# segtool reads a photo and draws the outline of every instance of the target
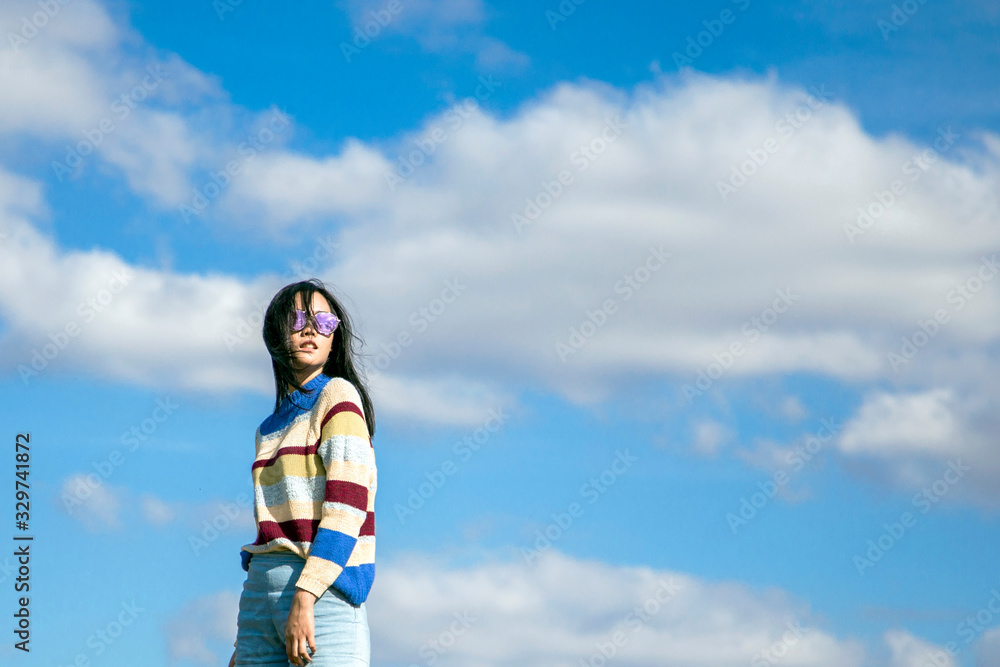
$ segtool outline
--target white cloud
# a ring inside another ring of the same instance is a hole
[[[665,379],[681,386],[711,371],[714,392],[733,378],[808,372],[859,384],[885,380],[907,383],[904,400],[889,392],[863,407],[840,451],[849,458],[882,457],[898,482],[910,486],[931,479],[907,459],[913,454],[940,459],[953,451],[947,439],[995,472],[1000,462],[984,445],[1000,395],[983,375],[998,365],[991,347],[1000,328],[1000,296],[990,280],[960,310],[948,296],[978,273],[999,246],[1000,137],[981,132],[982,151],[967,140],[938,146],[939,158],[916,172],[903,170],[925,148],[896,135],[870,137],[847,106],[767,78],[743,80],[688,73],[621,90],[596,82],[562,83],[500,119],[475,106],[463,117],[434,116],[420,130],[448,129],[426,161],[393,190],[385,175],[423,133],[405,133],[390,150],[349,138],[336,155],[311,156],[272,146],[227,188],[219,212],[252,219],[273,234],[326,232],[336,219],[337,258],[321,276],[351,298],[369,348],[377,351],[407,333],[413,344],[394,362],[383,400],[394,412],[417,416],[407,397],[417,395],[427,410],[454,404],[444,419],[468,424],[497,396],[528,386],[582,403],[598,402],[637,382]],[[0,306],[6,322],[4,363],[11,370],[32,357],[122,270],[132,272],[132,281],[45,367],[78,370],[147,386],[213,391],[271,389],[256,334],[229,350],[224,337],[282,285],[273,275],[251,281],[131,267],[110,251],[65,252],[36,229],[47,212],[38,183],[1,172]],[[215,80],[176,59],[136,56],[134,35],[112,21],[98,5],[80,1],[95,30],[84,40],[54,22],[0,71],[15,94],[0,101],[0,132],[25,134],[56,145],[77,139],[152,64],[170,71],[155,94],[101,142],[101,159],[121,170],[130,186],[159,206],[186,202],[196,173],[221,167],[239,137],[216,120],[252,116],[227,104]],[[484,4],[468,2],[414,4],[397,29],[429,24],[480,30],[489,17]],[[891,182],[909,173],[919,177],[870,231],[849,241],[843,228]],[[952,316],[897,374],[887,356],[942,307]],[[771,137],[779,148],[724,201],[717,188]],[[442,285],[460,276],[468,286],[456,299],[442,301]],[[34,5],[23,3],[3,14],[10,26]],[[781,123],[789,113],[804,110],[807,118],[797,129]],[[943,386],[956,393],[954,406],[932,393]],[[32,72],[50,85],[28,85],[18,72]],[[74,102],[53,112],[52,93]],[[536,218],[517,230],[512,214]],[[474,386],[477,399],[453,401]],[[975,488],[994,496],[980,476]],[[798,295],[780,304],[779,291]]]
[[[515,399],[504,391],[481,382],[470,382],[460,377],[438,378],[409,377],[377,373],[371,376],[370,388],[379,407],[405,419],[434,424],[455,425],[474,427],[483,425],[490,416],[489,409],[501,410],[512,407]]]
[[[975,651],[975,663],[976,667],[997,667],[1000,663],[1000,625],[989,629],[984,632],[977,643]]]
[[[0,306],[7,324],[1,362],[26,385],[49,373],[84,372],[142,386],[204,392],[254,391],[266,394],[273,392],[271,369],[256,362],[268,356],[259,332],[259,318],[271,297],[284,284],[278,276],[266,275],[249,284],[221,275],[182,274],[130,265],[111,251],[59,251],[53,240],[43,235],[19,213],[23,210],[37,213],[42,207],[37,183],[0,171],[0,221],[9,235],[0,246]],[[474,426],[483,422],[490,408],[513,405],[509,393],[457,375],[405,377],[394,372],[381,374],[372,389],[379,408],[417,421]],[[35,307],[39,300],[48,304],[43,310]]]
[[[955,401],[954,392],[948,389],[935,389],[919,393],[904,395],[896,395],[880,392],[867,397],[854,418],[847,425],[839,442],[840,448],[847,453],[871,453],[891,456],[903,452],[918,455],[946,456],[961,453],[963,442],[954,413]]]
[[[955,661],[944,648],[921,639],[904,630],[894,629],[886,632],[882,638],[892,654],[887,667],[924,667],[929,664],[939,667],[955,667]]]
[[[778,588],[754,588],[738,582],[714,582],[675,571],[611,565],[598,561],[577,559],[550,548],[530,565],[489,554],[480,563],[457,568],[438,557],[413,551],[382,563],[366,605],[372,642],[372,662],[389,664],[486,665],[497,667],[528,664],[570,665],[593,658],[599,665],[602,647],[622,667],[726,667],[736,664],[779,664],[794,667],[854,666],[917,667],[927,652],[941,649],[898,627],[883,634],[881,645],[868,649],[858,638],[835,636],[806,602]],[[193,600],[176,613],[165,627],[172,657],[212,663],[211,644],[214,640],[225,640],[225,658],[229,655],[228,642],[235,637],[239,595],[225,591]]]
[[[420,306],[447,275],[464,275],[472,287],[427,328],[396,368],[411,377],[462,359],[491,377],[508,378],[512,366],[575,403],[600,402],[636,378],[665,377],[693,385],[699,373],[723,369],[714,386],[724,386],[728,379],[806,371],[860,384],[883,379],[913,386],[950,386],[967,403],[982,383],[969,375],[998,365],[986,349],[1000,328],[1000,302],[988,269],[1000,236],[989,220],[1000,218],[997,137],[984,132],[982,153],[946,144],[883,221],[850,243],[844,229],[870,201],[925,149],[897,136],[877,140],[866,135],[848,108],[826,101],[726,203],[715,186],[768,137],[780,138],[779,123],[790,111],[806,109],[806,93],[767,81],[735,81],[694,74],[675,83],[663,77],[628,94],[595,83],[563,84],[500,121],[475,108],[396,189],[365,203],[351,199],[363,222],[343,232],[343,260],[325,275],[356,298],[376,346],[391,341],[407,312]],[[908,458],[915,452],[940,458],[958,451],[975,452],[994,471],[1000,463],[981,443],[1000,395],[989,389],[956,416],[935,405],[880,406],[900,417],[892,427],[870,407],[840,448],[849,458],[879,452],[894,468],[893,477],[907,489],[932,481],[941,466],[918,473]],[[900,371],[889,355],[943,307],[952,316]],[[598,138],[607,119],[619,116],[625,129],[597,160],[581,159],[580,147]],[[315,218],[344,211],[316,186],[311,193],[298,189],[296,208]],[[644,273],[641,289],[625,290],[622,279],[640,272],[649,250],[660,246],[672,255],[658,271]],[[526,214],[527,199],[547,198],[546,186],[559,197],[518,234],[510,214]],[[446,124],[444,116],[432,119],[389,154],[404,154]],[[955,300],[958,287],[988,275],[972,299]],[[371,172],[360,192],[377,191],[379,176]],[[250,197],[264,211],[273,204],[256,190]],[[776,302],[778,289],[797,296],[789,305]],[[572,352],[562,361],[555,346],[575,342]],[[920,427],[904,426],[903,412],[915,414]],[[574,177],[571,185],[557,184],[560,168]],[[852,179],[831,178],[831,165]],[[277,228],[291,223],[286,215],[271,222]],[[598,312],[609,298],[615,312]],[[724,360],[735,343],[742,353]]]
[[[780,411],[783,416],[792,421],[798,421],[809,415],[808,411],[797,396],[788,396],[780,403]]]
[[[66,134],[81,130],[80,122],[97,117],[104,107],[105,75],[92,68],[89,58],[96,57],[119,40],[122,35],[101,6],[89,0],[77,0],[64,6],[60,3],[58,12],[50,18],[42,11],[42,18],[32,18],[41,11],[37,2],[20,1],[4,2],[0,8],[0,33],[6,43],[0,53],[0,85],[5,91],[0,98],[0,132],[32,132]],[[10,44],[12,34],[16,36],[15,44]],[[29,40],[22,35],[31,35]]]
[[[165,206],[178,205],[191,197],[189,178],[194,170],[218,168],[232,139],[219,133],[218,128],[242,124],[232,117],[244,114],[226,104],[217,79],[199,71],[174,54],[161,58],[127,26],[118,24],[101,4],[87,0],[64,4],[26,44],[0,51],[0,85],[6,92],[0,99],[0,133],[18,137],[32,154],[52,154],[52,172],[60,181],[76,178],[86,169],[109,170],[123,175],[134,192],[150,197],[154,203]],[[38,2],[16,0],[0,8],[0,33],[21,33],[24,18],[40,13]],[[197,107],[197,113],[187,112],[188,105]]]
[[[146,521],[155,524],[165,524],[171,522],[176,516],[176,510],[167,503],[151,494],[142,494],[140,499],[141,505],[141,512]]]
[[[216,642],[228,645],[235,641],[237,632],[237,620],[239,605],[239,595],[229,591],[222,591],[193,600],[177,611],[164,625],[168,651],[169,661],[186,660],[205,665],[218,665],[219,657],[213,652],[212,645]],[[232,650],[230,646],[225,657],[227,661]]]
[[[366,32],[377,36],[382,30],[413,38],[428,52],[446,55],[458,53],[469,53],[475,55],[475,64],[481,71],[520,70],[530,64],[530,58],[525,54],[512,49],[502,41],[485,34],[484,29],[492,10],[481,0],[402,0],[399,13],[388,12],[386,0],[347,0],[340,3],[348,14],[354,28],[364,32],[367,24],[378,24]],[[351,40],[356,35],[352,30]]]
[[[249,287],[232,278],[176,274],[156,271],[127,264],[114,253],[100,250],[60,252],[56,245],[23,219],[7,217],[3,226],[11,236],[0,248],[0,301],[7,326],[2,360],[7,369],[27,384],[48,372],[84,371],[145,386],[222,391],[265,386],[268,377],[252,371],[253,364],[247,363],[256,340],[249,340],[229,351],[224,336],[234,332],[238,318],[251,312],[251,295],[259,295],[266,279]],[[43,301],[47,308],[35,307]]]
[[[101,532],[109,529],[114,530],[122,528],[120,513],[121,507],[117,490],[104,483],[100,478],[93,474],[76,473],[66,478],[62,484],[58,500],[59,506],[71,516],[81,522],[85,529],[92,532]]]
[[[960,393],[953,388],[939,388],[907,393],[874,392],[866,396],[852,419],[846,424],[836,447],[851,459],[847,461],[848,468],[905,490],[920,490],[933,496],[934,503],[972,502],[994,508],[1000,507],[995,481],[1000,471],[1000,455],[995,448],[997,389],[993,387],[984,389],[973,381]]]
[[[781,665],[842,666],[863,664],[865,652],[858,640],[836,637],[820,626],[805,604],[776,589],[757,591],[738,583],[713,583],[677,572],[613,566],[594,561],[577,560],[551,549],[534,564],[496,562],[455,570],[431,558],[413,556],[382,565],[368,602],[369,619],[372,630],[373,662],[406,664],[425,661],[432,653],[440,666],[471,665],[575,664],[598,652],[600,645],[615,647],[614,663],[628,667],[674,665],[681,667],[749,664],[756,655],[769,651],[782,652]],[[462,631],[437,643],[450,648],[437,652],[431,643],[454,629]],[[617,646],[613,639],[616,631],[622,633]]]
[[[236,220],[246,216],[263,217],[272,224],[289,227],[300,220],[324,216],[364,214],[370,208],[378,206],[378,201],[384,194],[385,183],[383,175],[388,167],[387,161],[377,152],[354,139],[349,139],[340,155],[319,160],[286,152],[261,154],[248,164],[224,197]]]
[[[703,420],[694,425],[694,439],[692,447],[696,453],[706,456],[716,456],[723,445],[727,444],[733,438],[733,431],[722,424],[711,420]]]

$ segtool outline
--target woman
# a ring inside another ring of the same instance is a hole
[[[272,360],[276,391],[275,411],[256,430],[256,455],[251,470],[255,493],[256,542],[241,547],[241,559],[248,574],[240,600],[237,639],[230,665],[291,665],[318,667],[370,664],[370,636],[365,602],[374,580],[376,465],[371,441],[375,422],[370,398],[354,367],[351,344],[353,336],[347,313],[320,281],[313,279],[286,286],[274,296],[264,316],[263,337]]]

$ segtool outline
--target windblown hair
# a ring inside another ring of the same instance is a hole
[[[295,300],[297,294],[301,294],[303,307],[309,317],[313,317],[312,300],[314,293],[319,292],[329,303],[332,311],[340,321],[334,333],[329,356],[321,372],[331,377],[341,377],[351,382],[359,391],[370,437],[375,435],[375,415],[367,387],[355,369],[353,342],[363,343],[360,338],[354,335],[349,315],[340,303],[319,279],[312,278],[285,286],[272,299],[265,313],[262,332],[264,342],[271,357],[276,389],[275,413],[285,397],[290,396],[289,385],[295,387],[297,391],[303,391],[304,387],[298,383],[295,370],[292,365],[293,353],[290,339],[294,320]]]

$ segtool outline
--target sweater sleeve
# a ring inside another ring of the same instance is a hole
[[[331,586],[348,564],[370,510],[370,504],[373,499],[376,470],[373,450],[359,393],[352,383],[342,379],[329,381],[318,401],[320,410],[323,415],[316,452],[325,466],[325,493],[320,520],[304,566],[296,583],[297,588],[308,590],[318,598]]]

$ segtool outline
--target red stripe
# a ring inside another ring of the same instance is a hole
[[[283,537],[296,542],[313,542],[319,525],[319,520],[294,520],[284,522],[262,521],[259,526],[257,538],[254,545],[263,545],[277,538]],[[375,536],[375,512],[367,512],[366,518],[359,531],[359,537],[368,536]]]
[[[321,427],[327,423],[332,417],[341,412],[353,412],[364,418],[363,412],[357,405],[350,401],[342,401],[331,407],[324,417],[321,423]]]
[[[261,521],[258,527],[258,535],[255,544],[262,545],[276,538],[285,537],[296,542],[313,542],[320,520],[298,519],[283,522]]]
[[[321,423],[321,428],[334,416],[342,412],[352,412],[360,416],[365,423],[366,427],[366,435],[370,446],[373,446],[370,437],[367,437],[367,425],[363,410],[356,404],[350,401],[342,401],[331,408],[324,417]]]
[[[318,443],[304,446],[287,446],[279,448],[271,458],[255,461],[252,465],[252,470],[260,467],[264,467],[272,465],[276,462],[277,458],[286,454],[296,454],[309,455],[317,453]]]
[[[359,536],[375,536],[375,516],[373,510],[372,512],[368,512],[364,523],[363,523],[359,532]]]
[[[327,480],[325,490],[325,502],[338,502],[346,504],[362,511],[367,511],[368,503],[368,491],[367,487],[349,481],[332,479],[334,480]]]
[[[322,433],[315,444],[303,446],[292,445],[279,448],[269,459],[255,461],[252,465],[251,470],[261,467],[273,465],[280,456],[287,454],[297,454],[308,455],[316,453],[319,445],[322,440]],[[364,419],[363,411],[355,404],[349,401],[342,401],[331,408],[324,417],[321,423],[321,429],[335,415],[342,412],[352,412],[360,416]],[[373,446],[370,437],[368,439],[370,446]]]

